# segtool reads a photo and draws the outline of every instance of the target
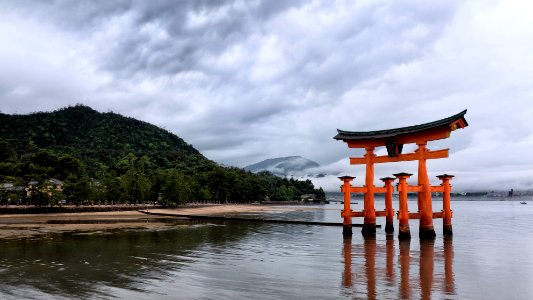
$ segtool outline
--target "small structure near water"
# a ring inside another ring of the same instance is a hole
[[[399,238],[410,238],[409,219],[420,219],[419,238],[432,238],[436,236],[433,224],[433,218],[443,218],[443,235],[452,235],[452,212],[450,206],[450,195],[451,189],[450,180],[455,176],[446,174],[436,176],[443,182],[438,186],[431,186],[427,173],[426,160],[431,159],[447,158],[449,154],[449,149],[445,149],[430,151],[427,147],[428,141],[450,138],[450,132],[469,126],[465,118],[466,110],[444,119],[424,124],[393,129],[364,132],[355,132],[339,130],[334,139],[346,142],[349,148],[365,148],[366,154],[362,157],[350,157],[350,164],[357,165],[366,164],[365,185],[360,187],[352,186],[351,182],[356,177],[348,176],[339,177],[343,182],[341,190],[344,194],[344,208],[341,213],[343,220],[343,235],[352,236],[352,217],[364,217],[364,222],[362,232],[363,236],[374,236],[376,231],[376,217],[386,217],[386,233],[394,232],[393,221],[394,211],[392,204],[393,182],[398,178],[397,190],[399,194],[399,210],[397,214],[399,221]],[[410,161],[418,160],[418,185],[407,185],[407,179],[413,174],[403,173],[394,174],[395,178],[390,177],[380,178],[384,183],[383,187],[374,187],[374,164],[391,162]],[[364,193],[364,211],[352,211],[350,207],[350,193]],[[443,208],[441,212],[433,212],[431,192],[441,192],[443,196]],[[407,202],[407,192],[416,192],[418,196],[418,212],[409,212]],[[374,193],[385,193],[385,211],[376,211],[374,205]],[[419,147],[412,153],[402,154],[403,146],[414,142]],[[388,156],[376,156],[374,153],[375,147],[386,146]]]

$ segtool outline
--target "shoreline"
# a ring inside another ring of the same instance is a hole
[[[222,205],[214,204],[209,206],[203,205],[175,208],[153,208],[144,210],[155,214],[148,215],[138,210],[143,210],[140,206],[135,210],[95,212],[77,212],[34,214],[0,214],[0,239],[36,238],[51,234],[60,233],[92,234],[97,233],[103,233],[115,230],[153,230],[169,228],[181,225],[186,226],[192,224],[190,219],[186,218],[187,215],[218,216],[226,214],[259,213],[316,210],[317,207],[256,205],[252,204],[247,205],[241,204]]]
[[[0,215],[23,214],[43,214],[66,213],[74,213],[97,212],[131,211],[143,209],[160,208],[164,206],[156,205],[147,205],[143,204],[139,205],[121,204],[117,205],[95,205],[77,206],[73,205],[55,206],[30,206],[18,205],[0,206]]]

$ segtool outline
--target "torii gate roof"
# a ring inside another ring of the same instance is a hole
[[[346,131],[337,129],[338,133],[333,139],[346,141],[350,147],[381,146],[392,142],[402,144],[412,143],[423,140],[427,141],[441,139],[449,137],[451,131],[469,126],[464,116],[468,110],[465,110],[457,114],[434,122],[400,128],[372,131],[360,132]]]

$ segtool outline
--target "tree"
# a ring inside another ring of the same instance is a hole
[[[32,185],[29,190],[29,198],[30,204],[38,206],[45,206],[49,204],[50,197],[47,190],[47,186],[44,184],[40,184],[36,185]]]
[[[293,200],[293,194],[291,189],[286,187],[285,185],[281,185],[277,190],[273,198],[273,200],[278,201],[286,201]]]
[[[4,205],[8,205],[9,193],[10,192],[1,187],[0,188],[0,204]]]
[[[121,186],[121,182],[114,171],[104,173],[100,180],[101,180],[103,186],[104,192],[103,198],[107,201],[111,202],[111,204],[118,203],[120,200],[123,192]]]
[[[138,158],[134,155],[130,153],[124,160],[127,164],[126,168],[126,172],[121,178],[121,183],[124,193],[125,199],[131,203],[139,204],[138,203],[139,200],[143,201],[148,197],[150,190],[150,182],[148,177],[144,171],[144,167],[148,160],[149,159],[145,156]]]
[[[55,169],[55,173],[58,179],[62,180],[66,179],[70,174],[74,175],[79,176],[83,175],[84,171],[84,167],[80,160],[72,156],[67,154],[60,157],[57,162]]]
[[[319,200],[326,200],[326,196],[324,191],[321,186],[317,191],[316,194],[316,199]]]
[[[105,199],[106,193],[106,189],[103,183],[100,181],[91,178],[90,183],[90,190],[91,192],[89,198],[92,201],[96,201],[100,205],[106,198]]]
[[[177,171],[174,170],[169,171],[163,188],[162,195],[163,201],[172,204],[184,204],[192,200],[193,191],[191,181]]]
[[[16,153],[13,146],[9,141],[5,140],[0,140],[0,162],[10,161],[16,159]]]
[[[65,199],[64,198],[62,191],[56,189],[56,188],[52,188],[48,190],[49,202],[50,205],[52,206],[61,205],[61,200]]]
[[[71,174],[64,182],[64,189],[63,193],[64,193],[68,200],[78,205],[84,201],[88,200],[91,194],[91,181],[87,175],[83,175],[80,177]]]
[[[228,195],[229,185],[228,175],[226,170],[220,167],[215,167],[212,171],[208,173],[206,177],[207,181],[206,183],[209,189],[212,193],[212,199],[216,201],[226,203],[228,199]]]

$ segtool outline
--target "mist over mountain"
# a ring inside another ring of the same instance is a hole
[[[309,169],[319,167],[319,164],[316,162],[300,156],[289,156],[287,157],[283,157],[267,159],[257,163],[244,167],[245,170],[255,173],[266,171],[278,176],[289,176],[295,173],[301,173]]]

